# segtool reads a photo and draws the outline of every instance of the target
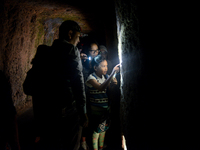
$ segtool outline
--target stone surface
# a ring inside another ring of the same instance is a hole
[[[178,42],[181,34],[177,31],[182,25],[176,27],[178,21],[177,12],[180,13],[174,3],[166,3],[159,1],[131,0],[116,0],[116,11],[119,48],[119,55],[122,63],[121,74],[121,92],[122,96],[121,103],[121,114],[122,130],[126,140],[128,149],[146,150],[153,149],[151,150],[190,149],[198,149],[199,146],[196,133],[198,129],[195,117],[197,113],[197,109],[192,98],[186,98],[190,95],[190,91],[185,82],[188,78],[185,76],[183,80],[181,78],[187,71],[183,73],[178,72],[181,67],[186,60],[182,61],[181,62],[179,50],[181,46]],[[178,65],[180,62],[182,65]]]

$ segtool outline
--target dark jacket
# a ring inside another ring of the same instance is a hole
[[[53,60],[51,60],[52,68],[52,73],[50,81],[53,85],[51,90],[53,97],[55,96],[60,101],[61,107],[65,107],[65,106],[70,108],[73,104],[75,101],[76,105],[76,109],[77,108],[80,115],[82,115],[87,112],[86,111],[86,99],[84,85],[84,81],[82,71],[82,65],[80,57],[80,54],[77,48],[73,45],[68,43],[67,41],[58,39],[59,40],[55,40],[52,46],[52,50]]]

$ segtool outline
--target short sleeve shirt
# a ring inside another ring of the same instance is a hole
[[[97,81],[97,82],[101,84],[105,82],[106,78],[105,80],[105,77],[102,75],[101,79],[100,77],[95,74],[97,73],[93,73],[89,75],[86,81],[86,85],[89,87],[94,87],[92,85],[87,82],[92,79],[93,79]]]

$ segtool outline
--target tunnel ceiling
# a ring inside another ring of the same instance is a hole
[[[43,36],[42,34],[44,33],[44,44],[51,45],[52,41],[58,36],[58,28],[62,22],[62,21],[67,20],[73,20],[77,22],[81,27],[83,33],[87,33],[95,34],[101,38],[105,38],[105,30],[110,30],[109,26],[113,26],[113,20],[115,20],[114,2],[111,0],[107,3],[106,0],[96,1],[95,2],[89,0],[85,1],[81,1],[53,0],[17,0],[19,1],[11,0],[4,1],[5,6],[1,14],[6,15],[6,23],[10,26],[14,27],[16,23],[13,25],[9,22],[17,22],[22,24],[20,28],[24,28],[24,22],[26,21],[30,22],[28,26],[34,26],[36,28],[31,30],[39,30],[37,31],[33,31],[34,33],[39,32],[40,35],[36,36],[36,45],[41,44],[41,37],[37,36]],[[50,33],[54,35],[48,42],[45,38],[49,38]],[[41,31],[43,27],[45,31]]]
[[[94,32],[102,28],[102,25],[98,24],[100,23],[99,18],[100,20],[98,13],[98,5],[94,7],[90,6],[92,4],[86,1],[85,2],[81,1],[76,1],[56,0],[19,0],[17,1],[13,0],[9,0],[5,2],[7,6],[10,5],[16,8],[15,6],[17,6],[20,8],[27,8],[31,11],[26,13],[33,13],[39,21],[44,21],[50,18],[52,19],[57,18],[62,18],[63,20],[70,19],[78,22],[82,29],[83,33],[88,33],[92,31]]]

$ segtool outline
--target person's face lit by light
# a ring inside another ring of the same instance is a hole
[[[89,55],[93,58],[97,56],[99,51],[98,48],[97,44],[93,43],[93,45],[92,43],[89,51]]]
[[[105,75],[107,74],[108,69],[107,65],[108,67],[107,61],[105,60],[101,62],[98,67],[94,66],[95,72],[98,76]]]

